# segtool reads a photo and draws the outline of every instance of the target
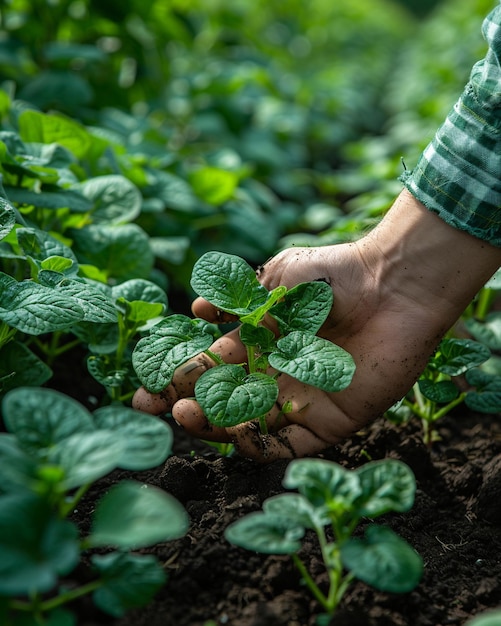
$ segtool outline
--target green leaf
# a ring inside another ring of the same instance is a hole
[[[416,483],[414,475],[410,468],[404,463],[391,459],[386,459],[379,461],[370,462],[354,470],[359,480],[362,491],[355,503],[358,516],[373,518],[391,511],[402,512],[408,511],[413,506],[416,488]]]
[[[194,265],[191,280],[191,285],[195,292],[222,310],[239,316],[248,315],[267,302],[270,293],[259,282],[256,277],[255,272],[244,260],[236,256],[219,252],[207,252]]]
[[[347,470],[337,463],[321,459],[298,459],[292,461],[287,468],[283,482],[284,486],[291,489],[296,489],[316,507],[326,507],[336,513],[340,513],[351,510],[355,501],[359,498],[362,493],[360,481],[355,472]]]
[[[118,466],[122,468],[137,471],[155,467],[161,463],[170,455],[173,437],[171,428],[166,422],[153,416],[122,406],[111,405],[106,407],[101,407],[94,412],[93,417],[97,428],[114,432],[117,437],[122,439],[122,456],[118,462]]]
[[[432,360],[434,366],[439,371],[450,376],[457,376],[462,374],[468,370],[479,365],[488,360],[491,354],[488,347],[478,342],[468,339],[460,339],[453,338],[442,340],[435,355]]]
[[[84,126],[68,118],[61,115],[51,115],[32,110],[25,110],[18,117],[19,131],[22,140],[26,142],[32,142],[48,144],[51,143],[56,143],[70,150],[76,157],[81,158],[85,157],[92,144],[92,138],[90,134]]]
[[[15,212],[13,208],[4,198],[0,197],[0,240],[3,239],[11,232],[15,225],[16,221],[16,217]]]
[[[24,188],[6,186],[6,192],[10,200],[18,204],[25,205],[52,210],[56,210],[62,208],[68,208],[75,213],[86,213],[92,208],[92,204],[80,193],[71,189],[62,189],[54,186],[54,190],[49,190],[45,184],[42,191],[36,191]]]
[[[280,333],[284,335],[294,330],[305,331],[316,335],[332,309],[333,297],[332,289],[325,281],[314,282],[302,283],[287,291],[284,298],[270,309],[270,313],[277,321]]]
[[[59,277],[55,276],[53,280],[47,281],[48,285],[53,287],[57,292],[66,297],[69,302],[72,298],[83,310],[83,322],[108,323],[112,323],[117,321],[117,314],[114,302],[110,295],[106,293],[99,287],[80,278],[66,278],[60,275]],[[40,272],[39,277],[40,283],[46,283],[46,279],[43,272]]]
[[[115,617],[120,617],[128,610],[146,605],[151,601],[154,595],[164,584],[166,580],[165,572],[154,556],[148,555],[125,554],[120,552],[115,552],[105,555],[93,555],[90,560],[100,575],[103,585],[93,593],[93,599],[96,605],[103,611]]]
[[[355,364],[350,354],[338,346],[329,341],[308,333],[298,331],[294,331],[278,340],[276,350],[269,355],[269,362],[272,367],[293,377],[304,383],[317,387],[325,391],[332,392],[340,391],[350,384],[355,370]]]
[[[0,392],[3,394],[12,389],[23,386],[41,386],[51,378],[53,373],[50,367],[30,350],[25,344],[14,340],[12,340],[0,348]]]
[[[239,178],[236,173],[213,167],[208,166],[197,169],[189,174],[189,181],[192,186],[194,192],[207,203],[218,206],[232,198],[239,183]]]
[[[259,417],[266,414],[274,405],[278,397],[278,386],[274,378],[262,373],[247,374],[246,370],[241,366],[232,364],[224,364],[208,370],[202,374],[195,384],[195,396],[208,420],[217,426],[230,427]]]
[[[26,487],[32,489],[35,482],[37,466],[35,461],[31,455],[20,447],[19,443],[13,435],[2,433],[0,435],[0,465],[2,468],[2,480],[0,486],[0,493],[7,492],[19,492],[20,487]]]
[[[40,261],[54,256],[58,256],[70,259],[74,262],[75,266],[79,265],[77,259],[72,249],[48,233],[34,228],[18,228],[16,233],[19,244],[26,255]]]
[[[73,248],[78,257],[79,262],[97,266],[108,276],[120,281],[138,278],[147,278],[150,274],[153,267],[154,257],[149,245],[148,235],[136,223],[115,225],[103,224],[92,224],[81,229],[71,229],[70,233],[74,241]]]
[[[95,429],[91,414],[85,407],[75,400],[59,392],[46,388],[19,387],[8,392],[3,399],[2,406],[4,421],[7,429],[14,434],[25,449],[35,452],[41,449],[48,448],[78,433],[92,433]]]
[[[501,350],[501,312],[495,311],[486,315],[485,319],[481,321],[471,318],[465,320],[465,326],[474,338],[484,344],[493,351]]]
[[[374,525],[370,525],[367,529],[364,539],[352,538],[341,547],[341,556],[344,566],[356,577],[380,590],[395,593],[406,593],[414,589],[421,579],[423,571],[422,559],[408,543],[387,527]]]
[[[142,196],[135,185],[122,175],[105,175],[88,179],[80,185],[81,193],[91,202],[91,212],[94,223],[118,224],[127,222],[131,222],[137,218],[141,211]]]
[[[73,324],[83,319],[85,313],[76,300],[68,298],[50,288],[28,281],[24,281],[20,283],[13,281],[0,272],[0,319],[8,325],[28,334],[35,335],[68,329]]]
[[[228,526],[224,534],[226,539],[231,543],[246,549],[266,554],[293,554],[301,548],[301,540],[304,535],[304,528],[288,517],[280,514],[264,513],[259,511],[247,515]]]
[[[167,306],[168,302],[167,295],[163,289],[149,280],[134,278],[112,287],[112,295],[115,300],[121,297],[130,302],[137,301],[142,301],[150,303],[161,303]]]
[[[446,380],[436,382],[432,380],[423,377],[418,380],[418,385],[421,392],[427,399],[437,403],[446,404],[457,398],[459,394],[459,390],[456,384],[452,381]]]
[[[116,365],[113,359],[108,358],[106,354],[100,354],[96,355],[90,355],[87,360],[87,368],[92,377],[106,388],[111,389],[115,388],[119,389],[124,383],[127,378],[127,369],[123,368],[117,369]],[[104,346],[107,348],[111,346]]]
[[[21,491],[0,496],[0,552],[2,556],[0,560],[0,595],[15,596],[50,591],[56,584],[59,576],[69,573],[76,565],[79,559],[78,533],[76,527],[71,523],[55,516],[46,502],[34,494]]]
[[[137,549],[153,545],[159,542],[168,541],[182,537],[188,530],[188,517],[182,505],[172,496],[157,488],[131,481],[124,481],[114,486],[110,490],[97,504],[92,530],[89,540],[92,546],[113,546],[123,549]]]
[[[47,463],[63,469],[62,487],[66,490],[72,489],[93,482],[117,468],[123,456],[123,449],[122,438],[111,431],[93,429],[93,432],[78,432],[58,442],[46,451],[45,458]]]
[[[150,329],[150,335],[139,340],[132,354],[132,360],[133,366],[142,384],[151,392],[158,393],[170,384],[176,368],[198,354],[208,349],[213,342],[213,337],[200,328],[197,320],[193,320],[183,315],[171,315]]]
[[[54,255],[41,261],[40,265],[41,271],[40,273],[45,270],[52,272],[66,273],[70,273],[69,269],[70,270],[78,271],[73,260],[72,259],[57,255]]]
[[[263,326],[256,326],[244,323],[240,326],[239,330],[240,338],[243,344],[247,346],[252,346],[257,348],[259,352],[270,352],[275,346],[276,342],[274,333]]]
[[[490,610],[481,614],[473,619],[468,621],[465,626],[499,626],[501,623],[501,610]]]
[[[467,392],[465,399],[465,403],[471,410],[483,413],[496,413],[501,411],[501,376],[484,372],[478,369],[471,369],[466,374],[466,381],[477,389]]]
[[[118,298],[116,303],[118,307],[123,309],[127,321],[136,324],[136,326],[144,326],[147,321],[155,319],[162,315],[165,310],[165,305],[161,303],[153,303],[141,301],[134,301],[130,302],[122,298]]]
[[[285,517],[294,522],[299,526],[305,528],[318,529],[330,523],[330,519],[325,508],[321,506],[313,506],[311,502],[301,494],[291,493],[283,493],[269,498],[263,502],[263,511],[267,514],[271,514]]]

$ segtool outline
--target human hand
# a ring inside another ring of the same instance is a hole
[[[476,239],[452,228],[430,213],[407,192],[403,192],[388,215],[374,231],[356,243],[313,248],[293,248],[284,251],[269,261],[259,273],[259,281],[270,290],[280,285],[290,288],[299,283],[322,279],[332,286],[335,304],[318,334],[350,352],[357,368],[351,384],[343,391],[331,393],[304,384],[284,374],[279,375],[279,395],[276,405],[267,416],[269,435],[262,435],[254,422],[230,428],[220,428],[209,424],[195,400],[191,398],[195,382],[202,373],[214,364],[207,355],[200,355],[179,368],[170,387],[155,396],[139,389],[134,399],[135,408],[155,413],[171,411],[174,418],[189,433],[202,439],[234,443],[240,454],[262,461],[314,454],[344,439],[383,412],[407,393],[425,366],[440,339],[461,313],[471,298],[495,269],[499,258],[489,250],[488,258],[472,270],[471,256],[464,253],[465,245],[482,256]],[[210,349],[229,363],[245,363],[246,353],[236,329],[217,340]],[[208,302],[199,298],[192,305],[194,315],[214,322],[222,321],[220,313]],[[443,242],[458,239],[461,246],[452,257],[450,245],[445,258]],[[457,278],[458,269],[467,259],[470,272],[461,279]],[[289,410],[284,414],[280,411],[287,401]]]

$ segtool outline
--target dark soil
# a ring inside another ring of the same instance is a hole
[[[439,431],[441,438],[430,451],[422,444],[420,424],[417,420],[398,427],[382,418],[340,447],[328,450],[323,456],[352,469],[371,459],[396,458],[406,462],[414,471],[418,486],[415,504],[409,513],[384,516],[376,521],[389,525],[415,548],[423,558],[425,566],[422,582],[410,593],[399,595],[379,592],[360,582],[355,582],[348,590],[332,624],[347,626],[458,626],[466,624],[470,617],[501,604],[501,421],[499,416],[473,415],[463,410],[441,421]],[[191,522],[189,532],[184,538],[149,549],[165,566],[169,576],[168,582],[150,605],[115,621],[91,608],[90,601],[77,608],[82,626],[204,626],[211,620],[210,625],[255,626],[313,626],[321,610],[301,581],[289,557],[256,554],[228,545],[223,536],[224,529],[234,520],[261,507],[263,500],[284,490],[281,483],[287,463],[279,461],[265,467],[239,457],[223,458],[201,443],[188,440],[182,431],[175,429],[175,452],[161,468],[139,474],[117,472],[98,483],[79,508],[80,522],[85,528],[84,514],[92,511],[96,499],[117,480],[132,478],[162,487],[180,500],[188,511]],[[307,536],[301,553],[316,581],[326,581],[315,538]]]

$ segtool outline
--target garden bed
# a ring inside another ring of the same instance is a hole
[[[352,469],[372,459],[395,458],[406,462],[414,471],[418,485],[415,504],[409,513],[388,515],[377,521],[388,524],[417,550],[424,560],[424,578],[412,593],[397,595],[379,592],[360,582],[352,583],[332,624],[347,626],[461,626],[472,616],[501,604],[501,581],[499,574],[501,554],[501,422],[498,416],[475,415],[463,410],[442,420],[439,429],[441,439],[430,452],[422,442],[419,422],[415,420],[398,427],[381,418],[341,446],[328,450],[323,456]],[[164,466],[142,473],[117,472],[100,481],[79,507],[79,522],[85,526],[85,514],[93,509],[94,501],[117,480],[131,478],[160,486],[180,500],[190,514],[190,528],[186,537],[150,549],[165,565],[170,580],[150,605],[113,622],[110,617],[96,613],[89,602],[79,608],[82,624],[89,626],[195,626],[227,624],[242,626],[313,626],[321,610],[303,585],[290,557],[255,554],[230,545],[222,536],[226,527],[244,514],[260,509],[263,500],[284,490],[281,483],[287,462],[277,462],[264,466],[239,457],[221,458],[211,449],[186,437],[182,431],[175,428],[175,450]],[[315,579],[320,582],[325,577],[314,535],[307,537],[302,553]]]

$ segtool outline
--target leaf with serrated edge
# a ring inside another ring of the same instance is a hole
[[[334,392],[342,390],[350,384],[355,370],[355,364],[350,354],[338,346],[329,341],[311,334],[299,331],[294,331],[278,340],[276,350],[269,355],[269,362],[272,367],[293,377],[304,383],[317,387],[325,391]]]

